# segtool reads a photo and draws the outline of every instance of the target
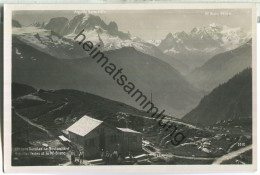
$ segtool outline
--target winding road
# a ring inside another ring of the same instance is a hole
[[[243,153],[248,151],[252,149],[252,145],[251,145],[244,147],[238,150],[234,151],[222,156],[222,157],[216,159],[213,163],[214,164],[220,164],[225,161],[228,160],[229,160],[238,156]]]
[[[14,113],[19,117],[29,124],[45,132],[50,136],[52,136],[52,134],[42,126],[35,123],[31,122],[31,120],[30,120],[24,116],[23,116],[14,110]]]

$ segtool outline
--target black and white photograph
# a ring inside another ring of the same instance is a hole
[[[224,165],[236,165],[242,170],[255,170],[255,129],[254,94],[256,93],[254,76],[255,72],[255,23],[256,19],[254,6],[202,6],[201,8],[180,6],[169,8],[146,8],[123,6],[119,8],[109,8],[110,6],[100,6],[72,8],[59,6],[48,6],[32,5],[27,7],[11,5],[6,7],[10,15],[4,35],[8,40],[9,56],[4,59],[8,74],[5,74],[5,84],[10,95],[9,116],[3,116],[10,130],[9,135],[10,167],[32,167],[67,166],[72,168],[97,166],[107,167],[123,165],[148,168],[158,165],[208,165],[207,168]],[[10,30],[6,31],[7,26]]]

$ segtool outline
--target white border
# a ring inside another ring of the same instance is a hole
[[[169,173],[176,172],[241,172],[256,171],[256,157],[257,153],[256,142],[257,141],[256,134],[256,46],[256,4],[227,4],[223,3],[209,4],[199,4],[83,4],[79,5],[73,4],[25,4],[9,4],[4,6],[4,121],[4,171],[7,172],[70,172],[124,172],[154,172],[152,173],[161,172]],[[166,9],[248,9],[252,9],[252,30],[253,59],[252,63],[253,71],[253,165],[142,165],[98,166],[30,166],[12,167],[11,164],[11,64],[11,50],[12,28],[11,24],[12,18],[12,11],[17,10],[123,10]]]

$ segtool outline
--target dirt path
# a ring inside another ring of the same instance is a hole
[[[68,102],[64,102],[64,104],[62,104],[56,108],[51,110],[52,111],[49,111],[43,115],[45,115],[53,112],[60,110],[67,105],[68,105]]]
[[[236,146],[242,137],[241,135],[238,140],[233,144],[230,146],[227,152],[229,153],[233,148],[235,146]]]
[[[204,130],[200,128],[191,124],[185,123],[180,121],[174,120],[176,121],[172,121],[178,124],[181,124],[193,129],[202,130]]]
[[[45,132],[50,136],[53,136],[51,133],[42,126],[35,123],[34,123],[30,120],[24,116],[23,116],[14,110],[14,113],[19,117],[29,124]]]
[[[213,160],[211,161],[215,160],[215,158],[199,157],[188,156],[184,156],[176,155],[171,153],[167,154],[164,154],[159,151],[161,150],[157,148],[153,146],[151,146],[156,150],[155,152],[148,150],[150,149],[145,148],[145,152],[146,151],[151,155],[155,155],[159,153],[159,155],[163,157],[172,158],[172,157],[185,159],[194,160]]]
[[[162,156],[169,157],[173,157],[185,159],[194,160],[212,160],[212,161],[216,159],[214,158],[200,157],[196,157],[182,156],[172,154],[168,155],[170,154],[162,154]]]
[[[244,147],[238,150],[234,151],[222,156],[222,157],[216,159],[213,163],[214,164],[220,164],[224,161],[229,160],[238,156],[243,153],[252,149],[252,145],[251,145]]]

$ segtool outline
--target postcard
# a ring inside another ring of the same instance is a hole
[[[4,21],[4,167],[6,172],[149,172],[214,172],[225,171],[240,172],[256,170],[256,29],[257,16],[255,4],[173,4],[162,3],[158,4],[51,4],[12,4],[5,5]]]

